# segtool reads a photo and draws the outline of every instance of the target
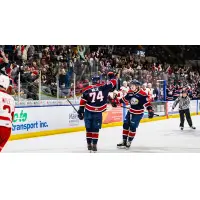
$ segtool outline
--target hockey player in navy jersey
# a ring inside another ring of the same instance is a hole
[[[133,80],[130,84],[130,89],[126,96],[120,99],[116,99],[111,101],[112,106],[116,108],[116,104],[123,103],[128,104],[130,105],[130,109],[128,111],[123,124],[123,140],[121,143],[117,144],[117,148],[118,147],[130,148],[132,140],[133,140],[136,134],[136,129],[138,128],[140,121],[143,117],[144,113],[144,108],[146,107],[148,111],[148,116],[149,118],[153,118],[154,114],[151,104],[147,95],[140,87],[141,83],[136,80]]]
[[[78,112],[78,116],[80,120],[84,119],[86,130],[86,136],[88,148],[89,151],[97,152],[97,145],[98,141],[99,131],[101,129],[102,123],[102,112],[106,111],[107,105],[107,100],[109,92],[113,91],[115,89],[116,85],[116,81],[115,76],[113,72],[109,72],[108,74],[109,80],[106,84],[100,84],[100,77],[98,76],[92,78],[92,85],[84,89],[80,102],[80,106]]]

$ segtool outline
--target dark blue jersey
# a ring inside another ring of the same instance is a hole
[[[107,106],[107,100],[109,92],[111,92],[116,85],[116,81],[117,80],[113,79],[104,84],[100,84],[89,86],[88,87],[84,89],[80,102],[80,106],[82,107],[84,106],[86,110],[93,112],[102,112],[106,110]]]
[[[147,107],[148,110],[151,110],[152,108],[150,101],[146,93],[147,92],[144,92],[141,88],[138,92],[134,92],[130,90],[125,97],[124,97],[119,101],[122,103],[128,104],[132,107],[130,107],[129,112],[133,114],[143,114],[144,112],[145,107]]]

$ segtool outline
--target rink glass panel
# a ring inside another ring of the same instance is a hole
[[[166,102],[160,102],[162,101],[158,102],[160,101],[156,102],[152,102],[152,107],[154,111],[154,113],[159,115],[160,116],[166,116],[167,114],[167,106]]]

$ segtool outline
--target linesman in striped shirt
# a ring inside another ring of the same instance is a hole
[[[172,110],[174,110],[174,109],[177,105],[178,104],[179,104],[179,108],[180,120],[180,129],[183,130],[184,128],[184,126],[185,116],[189,125],[192,129],[196,129],[196,127],[194,127],[192,121],[190,113],[190,108],[189,110],[190,104],[190,99],[187,94],[187,91],[185,90],[183,90],[179,97],[176,99],[172,107]]]

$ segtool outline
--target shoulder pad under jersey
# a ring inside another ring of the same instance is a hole
[[[88,86],[82,90],[83,92],[83,93],[88,90],[93,88],[95,86]]]
[[[139,89],[141,90],[137,93],[143,96],[147,96],[146,92],[141,89]]]

